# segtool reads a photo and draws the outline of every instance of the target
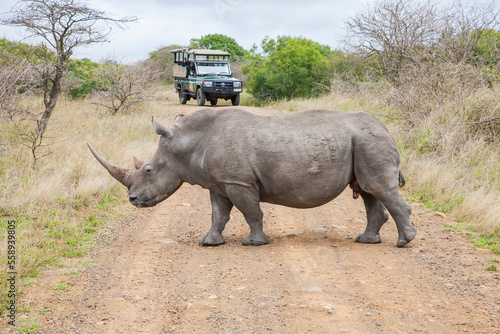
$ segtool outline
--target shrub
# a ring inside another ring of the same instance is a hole
[[[329,78],[325,73],[328,67],[328,57],[332,51],[328,47],[321,45],[311,40],[301,37],[279,36],[276,40],[267,38],[262,41],[263,56],[252,51],[249,63],[243,67],[243,72],[249,75],[247,83],[250,93],[261,100],[289,99],[293,97],[310,97],[317,96],[329,86]]]

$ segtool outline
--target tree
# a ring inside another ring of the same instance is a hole
[[[443,7],[431,1],[395,0],[380,0],[347,20],[348,35],[347,44],[367,57],[376,59],[382,71],[382,75],[390,82],[397,83],[402,75],[406,75],[406,69],[424,66],[431,66],[436,62],[467,63],[475,59],[475,52],[482,35],[487,31],[496,27],[499,23],[499,10],[495,8],[493,4],[485,5],[464,6],[459,1],[448,7]]]
[[[121,65],[114,61],[107,61],[96,71],[100,79],[100,87],[93,92],[92,97],[92,103],[103,106],[113,114],[117,113],[121,110],[125,110],[134,104],[143,102],[151,98],[153,94],[150,91],[151,86],[154,85],[162,74],[162,72],[157,63],[150,60],[146,60],[135,65]]]
[[[325,75],[328,64],[328,57],[331,52],[330,48],[308,39],[301,37],[279,36],[276,40],[267,38],[262,41],[263,56],[254,52],[250,58],[249,63],[243,67],[244,72],[249,74],[247,85],[251,94],[262,100],[269,99],[273,100],[296,97],[309,97],[318,95],[324,88],[329,86],[329,78]]]
[[[172,68],[173,60],[173,55],[170,51],[177,49],[182,48],[182,46],[173,44],[175,45],[170,45],[151,52],[149,54],[149,60],[155,63],[162,72],[160,79],[168,83],[173,83],[173,72]]]
[[[225,50],[230,53],[233,60],[238,61],[244,59],[248,55],[248,51],[247,51],[242,47],[232,38],[228,36],[221,34],[209,34],[198,39],[193,38],[190,42],[192,48],[203,48],[215,50]]]
[[[19,45],[16,48],[16,43],[9,42],[3,38],[0,42],[0,121],[9,120],[14,121],[22,115],[27,113],[26,109],[20,106],[19,102],[22,98],[30,93],[33,86],[39,84],[40,78],[34,68],[29,58],[33,57],[28,45]]]
[[[428,54],[419,51],[432,48],[436,43],[442,28],[442,21],[438,19],[440,14],[437,6],[430,2],[422,2],[410,0],[383,0],[375,3],[363,11],[348,19],[346,23],[349,33],[347,44],[368,57],[375,57],[382,70],[382,75],[391,82],[396,82],[402,69],[409,63],[419,62],[421,57]]]
[[[90,8],[86,3],[75,0],[20,0],[11,10],[10,17],[2,20],[2,24],[25,28],[33,37],[41,38],[49,48],[55,52],[55,60],[46,67],[43,73],[43,100],[45,109],[36,121],[38,125],[31,131],[33,159],[33,167],[37,162],[36,148],[40,146],[45,132],[61,91],[61,85],[69,60],[75,49],[81,46],[86,46],[107,41],[111,30],[111,24],[123,29],[126,23],[137,21],[136,17],[127,17],[119,19],[111,18],[106,12]]]

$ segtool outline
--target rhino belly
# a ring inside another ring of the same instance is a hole
[[[326,182],[321,185],[313,186],[314,185],[300,187],[302,189],[286,189],[290,187],[279,187],[282,189],[274,189],[270,192],[265,190],[261,191],[261,201],[295,208],[311,208],[323,205],[329,202],[341,194],[346,187],[346,184],[341,183],[337,184],[329,184]]]

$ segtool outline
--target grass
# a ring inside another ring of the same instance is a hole
[[[68,285],[64,284],[67,282],[62,281],[58,283],[57,283],[54,288],[56,290],[64,290],[68,289]]]
[[[487,271],[495,271],[493,272],[499,271],[496,266],[492,265],[488,266],[485,268]]]

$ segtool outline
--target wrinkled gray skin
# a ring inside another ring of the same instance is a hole
[[[409,224],[411,208],[398,193],[398,184],[404,181],[399,170],[400,159],[396,144],[383,124],[374,117],[362,112],[350,113],[322,110],[311,110],[288,115],[267,117],[255,115],[238,109],[205,109],[183,116],[177,116],[173,128],[169,129],[153,120],[154,131],[161,136],[156,153],[149,162],[144,163],[134,158],[136,170],[128,170],[115,167],[109,164],[91,149],[93,154],[113,176],[128,188],[130,203],[139,207],[153,206],[169,197],[185,182],[199,185],[209,190],[212,208],[212,225],[208,233],[200,241],[200,245],[219,245],[225,242],[222,233],[229,218],[231,209],[235,206],[242,212],[250,228],[250,235],[243,240],[243,245],[261,245],[269,243],[269,238],[263,231],[263,213],[260,207],[260,201],[298,208],[310,208],[322,205],[337,197],[349,185],[353,187],[355,199],[360,194],[365,204],[368,222],[365,232],[356,238],[356,242],[367,243],[381,243],[380,229],[389,217],[385,207],[397,223],[398,235],[397,247],[402,247],[415,237],[416,229]]]

